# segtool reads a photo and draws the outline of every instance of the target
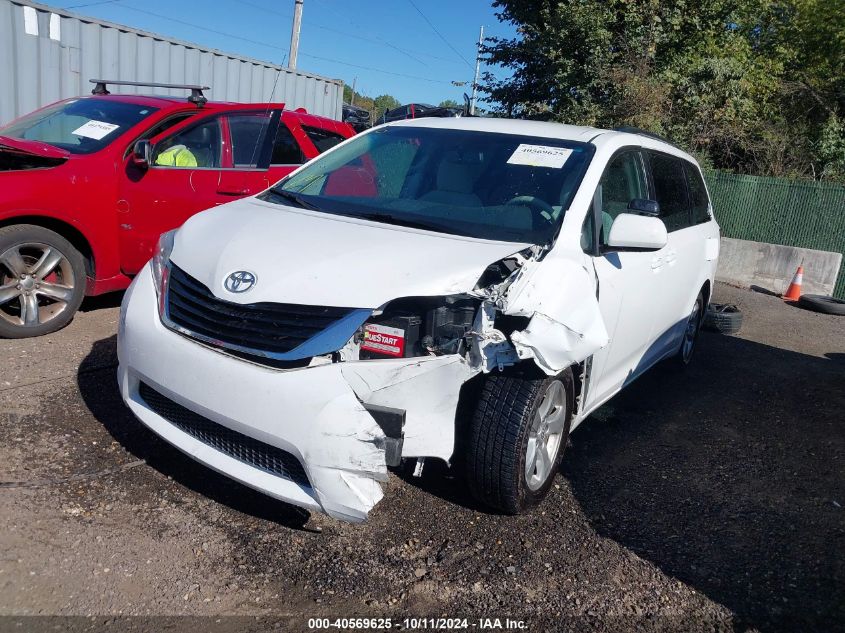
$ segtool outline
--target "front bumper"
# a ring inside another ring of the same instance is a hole
[[[386,480],[385,434],[362,403],[388,406],[406,411],[403,456],[432,456],[450,459],[454,446],[454,419],[460,387],[474,373],[459,356],[334,363],[293,370],[277,370],[235,358],[167,329],[159,319],[152,278],[148,267],[141,271],[127,292],[122,305],[118,343],[119,368],[118,373],[122,397],[138,419],[158,435],[198,461],[242,483],[279,499],[347,521],[362,521],[383,495],[378,482]],[[300,461],[309,480],[307,485],[267,472],[216,449],[184,431],[154,410],[139,393],[142,382],[163,396],[218,425],[290,453]]]

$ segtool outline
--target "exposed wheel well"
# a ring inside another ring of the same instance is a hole
[[[17,216],[0,221],[0,228],[7,226],[23,224],[40,226],[58,233],[70,242],[82,255],[85,261],[86,274],[90,277],[95,277],[95,263],[93,251],[88,241],[80,231],[66,222],[45,216]]]
[[[700,292],[704,294],[704,305],[705,309],[709,304],[712,290],[710,281],[708,278],[703,285]]]

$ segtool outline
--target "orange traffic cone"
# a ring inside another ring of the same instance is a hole
[[[783,300],[788,300],[797,301],[801,295],[801,288],[803,280],[803,262],[798,268],[787,290],[783,295]]]

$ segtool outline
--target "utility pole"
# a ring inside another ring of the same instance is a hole
[[[355,92],[357,80],[357,76],[353,78],[352,91],[350,101],[350,105],[354,105],[355,96]]]
[[[470,108],[470,114],[474,115],[476,108],[477,92],[479,77],[481,58],[481,49],[483,42],[484,27],[483,24],[480,28],[480,33],[477,47],[477,51],[474,80],[472,87],[472,92]]]
[[[293,20],[288,69],[295,70],[296,68],[297,58],[299,43],[303,5],[303,0],[295,0],[294,16]]]

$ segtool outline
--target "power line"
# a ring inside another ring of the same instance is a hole
[[[345,36],[350,38],[382,45],[401,53],[424,66],[429,66],[417,56],[426,57],[449,63],[457,63],[453,60],[420,51],[412,51],[394,44],[378,36],[368,37],[331,27],[309,20],[306,26]],[[291,14],[266,7],[247,0],[235,0],[240,3],[280,17],[291,18]],[[364,28],[348,19],[327,3],[323,3],[324,7],[337,15],[351,25],[360,29]]]
[[[307,26],[346,36],[355,39],[381,44],[389,47],[405,55],[414,61],[427,66],[423,61],[414,56],[407,50],[396,46],[386,41],[381,41],[354,34],[338,29],[322,25],[313,21],[309,20]],[[290,18],[291,15],[256,4],[247,0],[235,0],[241,3],[281,17]]]
[[[362,30],[366,30],[371,27],[365,27],[351,20],[334,8],[328,0],[321,0],[321,4],[344,21],[357,28]],[[454,59],[450,59],[422,51],[416,50],[412,52],[417,55],[449,63],[456,63]],[[408,54],[409,50],[397,46],[377,35],[374,35],[375,39],[370,41],[383,44],[394,49],[399,50]],[[355,36],[364,39],[370,39],[359,36]]]
[[[467,64],[470,69],[474,69],[473,65],[446,39],[428,18],[419,8],[415,3],[414,0],[408,0],[413,7],[429,25],[440,38],[457,56]]]
[[[202,26],[172,17],[126,5],[120,5],[124,8],[158,18],[181,24],[215,34],[281,51],[288,53],[288,49],[277,45],[262,41],[243,37],[222,31]],[[298,55],[360,69],[367,70],[384,74],[434,83],[450,84],[450,81],[434,79],[402,73],[398,73],[367,66],[354,64],[332,58],[319,56],[300,52]],[[118,3],[123,0],[114,0]]]
[[[109,4],[121,1],[122,0],[100,0],[102,1],[93,2],[82,4],[67,6],[62,9],[68,10],[72,9],[81,8],[100,5]]]
[[[368,70],[384,74],[412,79],[434,83],[447,84],[451,84],[451,81],[434,79],[401,73],[398,73],[367,66],[353,64],[334,59],[303,53],[299,53],[301,55],[315,59],[336,63],[354,68]]]
[[[277,45],[264,42],[250,38],[246,38],[215,29],[200,26],[194,23],[177,19],[171,16],[167,16],[160,14],[148,11],[124,4],[122,8],[148,15],[154,17],[181,24],[201,30],[246,42],[256,44],[288,53],[288,49]],[[114,0],[120,2],[123,0]]]

